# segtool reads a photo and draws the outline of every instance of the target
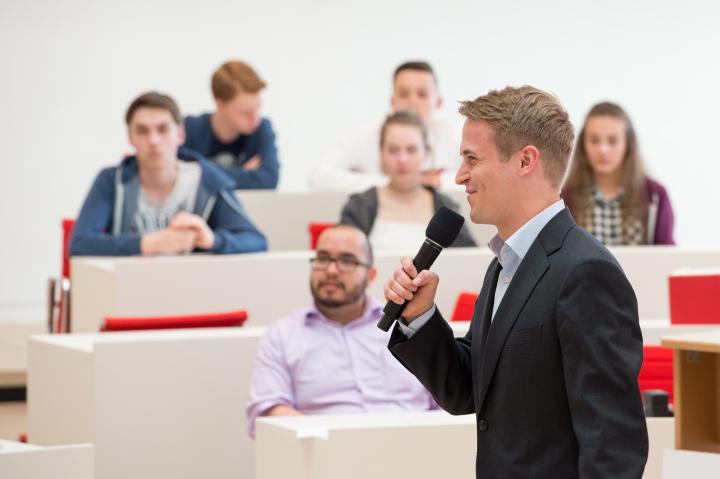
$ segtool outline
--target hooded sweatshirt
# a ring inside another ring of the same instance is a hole
[[[137,157],[131,156],[122,160],[119,166],[103,169],[97,176],[83,205],[74,227],[70,243],[70,255],[121,256],[141,254],[140,246],[141,236],[133,231],[133,218],[137,209],[140,186]],[[196,162],[200,166],[201,176],[192,212],[201,217],[214,233],[214,244],[209,251],[224,254],[264,251],[268,248],[265,238],[252,223],[234,193],[234,182],[217,167],[198,154],[186,149],[180,149],[177,154],[180,161]]]

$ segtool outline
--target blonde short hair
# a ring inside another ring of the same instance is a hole
[[[484,121],[490,125],[494,132],[494,140],[499,153],[504,160],[508,160],[512,154],[524,146],[533,145],[540,151],[544,173],[553,186],[559,186],[565,174],[574,140],[574,129],[567,112],[555,97],[550,94],[531,86],[507,87],[501,90],[492,90],[486,95],[479,97],[474,100],[461,102],[459,112],[469,119]]]

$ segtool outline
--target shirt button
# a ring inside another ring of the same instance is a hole
[[[511,280],[511,278],[507,276],[505,277],[504,277],[503,281],[505,284],[509,284]]]
[[[480,431],[486,431],[488,428],[488,422],[484,419],[480,419],[478,422],[478,427]]]

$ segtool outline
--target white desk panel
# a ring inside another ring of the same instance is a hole
[[[248,435],[245,410],[251,370],[258,342],[265,328],[230,328],[148,332],[37,336],[30,339],[28,381],[28,436],[33,443],[47,446],[85,442],[94,443],[96,476],[104,479],[183,478],[226,478],[251,477],[253,466],[253,445]]]
[[[134,316],[206,313],[245,308],[250,312],[249,325],[266,325],[298,308],[307,306],[311,300],[308,283],[310,271],[309,259],[313,253],[307,251],[297,251],[223,256],[202,255],[120,258],[74,258],[72,262],[73,293],[72,297],[73,331],[82,332],[98,331],[103,317],[110,315]],[[699,267],[720,266],[720,249],[693,249],[669,247],[627,247],[612,249],[636,291],[641,319],[667,320],[669,314],[668,276],[681,267]],[[462,248],[443,251],[433,267],[441,279],[435,302],[446,317],[450,317],[458,294],[462,291],[479,291],[486,270],[493,256],[487,248]],[[382,288],[403,255],[413,255],[415,251],[387,251],[376,254],[377,278],[369,290],[375,297],[382,298]]]

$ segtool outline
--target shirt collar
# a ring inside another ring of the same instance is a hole
[[[502,240],[499,235],[495,235],[487,245],[499,259],[503,247],[506,246],[510,248],[520,260],[522,260],[541,231],[553,217],[565,208],[564,200],[560,199],[539,213],[527,222],[505,241]]]
[[[374,298],[367,294],[365,296],[365,307],[362,316],[344,325],[347,326],[366,323],[372,321],[377,321],[382,313],[382,305]],[[314,302],[307,310],[305,314],[305,324],[309,324],[316,321],[337,323],[325,317],[317,308]]]
[[[611,205],[619,203],[624,193],[624,188],[622,187],[619,188],[617,194],[612,198],[606,198],[598,189],[596,184],[593,184],[591,190],[593,199],[598,202],[604,205]]]

